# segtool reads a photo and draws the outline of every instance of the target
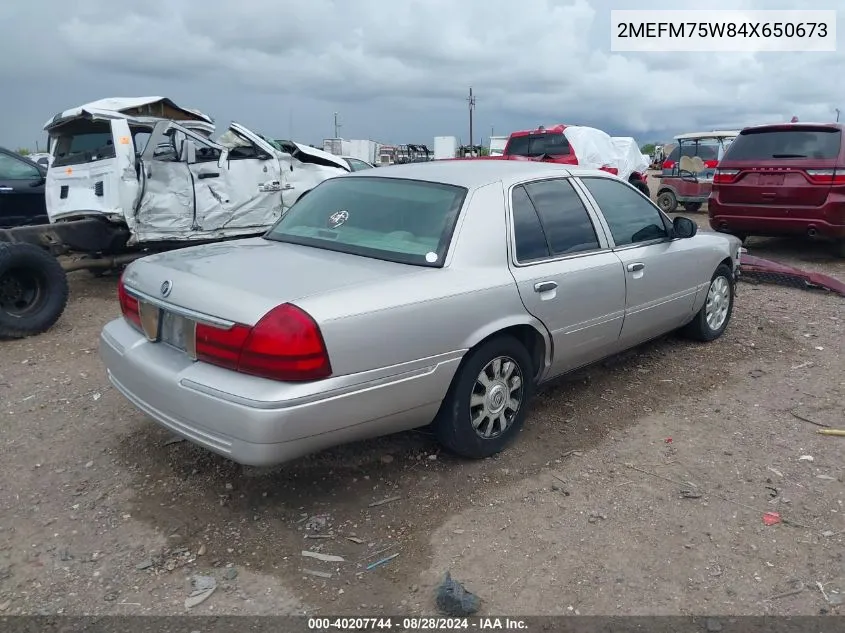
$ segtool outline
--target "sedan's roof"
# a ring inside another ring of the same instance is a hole
[[[448,184],[474,189],[495,182],[502,181],[506,185],[516,182],[541,178],[590,175],[609,176],[606,172],[569,165],[531,161],[499,160],[438,160],[381,167],[377,169],[355,172],[342,177],[397,178],[419,180]]]

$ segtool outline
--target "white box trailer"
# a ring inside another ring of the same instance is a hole
[[[489,146],[489,156],[499,156],[503,155],[509,136],[491,136]]]
[[[347,156],[365,161],[371,164],[376,164],[380,153],[381,144],[372,140],[350,140]]]
[[[458,139],[454,136],[439,136],[434,138],[434,160],[448,159],[457,157],[458,149]]]
[[[382,145],[376,141],[368,140],[349,140],[337,138],[324,139],[323,144],[323,150],[334,155],[338,156],[354,158],[373,164],[378,163],[380,150]]]
[[[349,145],[349,141],[339,138],[331,138],[323,140],[323,151],[338,156],[344,156],[348,155]]]

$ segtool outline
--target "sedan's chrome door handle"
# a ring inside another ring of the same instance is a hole
[[[644,263],[636,262],[638,263],[632,263],[627,265],[627,270],[630,272],[637,272],[642,270],[646,267]]]
[[[545,281],[543,282],[539,282],[534,285],[534,291],[540,293],[550,291],[556,289],[558,285],[555,281]]]

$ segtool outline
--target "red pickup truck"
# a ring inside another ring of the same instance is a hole
[[[502,156],[483,157],[488,159],[511,160],[533,160],[574,165],[584,164],[604,170],[615,175],[620,176],[618,167],[612,166],[619,151],[614,149],[612,138],[597,129],[559,124],[548,127],[541,126],[533,130],[518,131],[511,133]],[[627,180],[645,195],[650,196],[645,172],[637,170],[627,175]],[[573,143],[569,136],[578,139]],[[570,134],[565,133],[570,129]]]

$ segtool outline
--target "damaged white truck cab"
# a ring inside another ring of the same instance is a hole
[[[106,99],[62,112],[46,123],[52,164],[46,175],[45,192],[49,224],[0,229],[0,337],[23,337],[48,330],[64,311],[68,292],[66,272],[81,269],[107,271],[154,252],[191,245],[263,234],[297,199],[324,180],[351,171],[345,161],[326,152],[289,141],[272,141],[234,122],[217,141],[210,139],[215,128],[213,120],[200,112],[181,108],[163,97]],[[81,256],[59,262],[56,257],[68,254]]]
[[[278,145],[234,122],[216,143],[203,133],[206,129],[202,122],[164,120],[85,112],[85,116],[50,126],[53,167],[48,173],[46,187],[47,209],[51,222],[84,216],[100,215],[111,222],[124,223],[129,231],[127,245],[155,242],[218,240],[263,232],[304,193],[326,179],[347,172],[348,168],[336,158],[297,144],[297,157],[283,151]]]

